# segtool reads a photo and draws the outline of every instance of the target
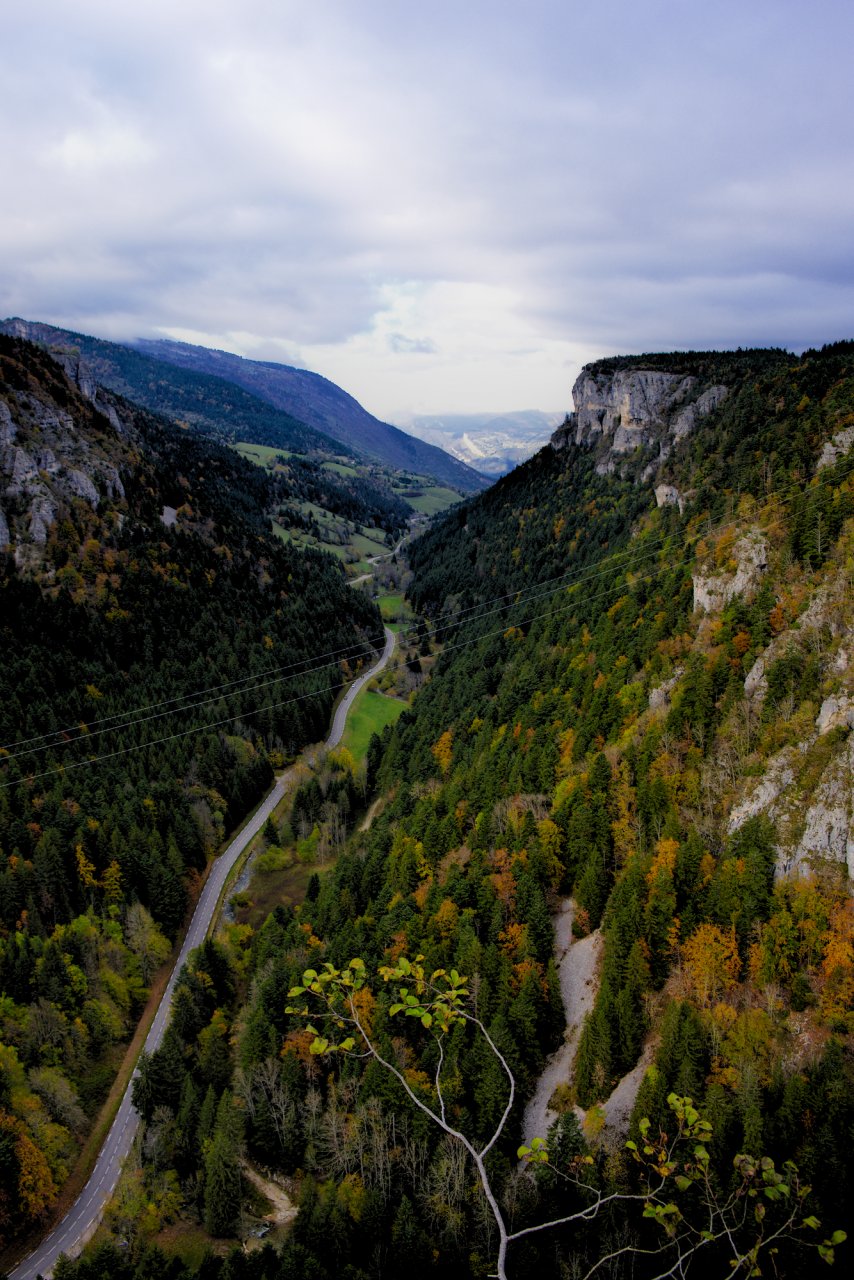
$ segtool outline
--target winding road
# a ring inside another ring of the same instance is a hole
[[[38,1275],[49,1276],[60,1253],[74,1255],[91,1238],[119,1179],[122,1165],[129,1152],[141,1120],[133,1105],[131,1094],[134,1072],[87,1183],[67,1214],[33,1252],[9,1274],[9,1280],[35,1280]],[[216,913],[219,900],[230,872],[243,851],[260,830],[288,790],[297,771],[293,766],[280,776],[255,813],[214,863],[204,886],[165,991],[144,1044],[144,1051],[150,1054],[160,1045],[167,1025],[177,979],[191,951],[203,942]],[[394,651],[396,636],[386,626],[384,649],[377,663],[354,681],[335,710],[332,726],[324,747],[331,749],[338,745],[343,734],[348,712],[363,685],[386,666]],[[309,752],[306,759],[312,764],[314,756]]]

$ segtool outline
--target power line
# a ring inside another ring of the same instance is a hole
[[[157,703],[127,713],[131,718],[141,711],[152,710],[156,714],[125,719],[92,732],[75,724],[77,736],[64,742],[49,742],[14,753],[8,752],[6,758],[12,760],[56,747],[65,747],[105,733],[113,733],[171,715],[181,714],[239,694],[254,693],[288,679],[315,674],[338,666],[343,656],[353,656],[363,651],[363,644],[358,644],[275,669],[270,679],[261,679],[265,672]],[[665,531],[644,542],[643,547],[634,552],[629,547],[614,552],[605,566],[599,566],[589,571],[571,570],[536,585],[540,587],[551,582],[557,584],[544,591],[507,593],[458,612],[451,610],[439,615],[439,619],[447,617],[450,621],[422,631],[421,636],[438,636],[441,632],[476,622],[499,613],[549,597],[562,590],[574,588],[608,575],[632,572],[636,565],[652,558],[660,552],[672,533]],[[173,740],[197,732],[203,732],[267,710],[273,710],[316,695],[321,691],[315,690],[297,697],[239,713],[208,725],[180,732],[99,756],[93,760],[110,759],[116,755]],[[705,536],[719,535],[744,523],[746,516],[711,527]],[[766,512],[786,500],[787,490],[782,490],[767,500],[762,510]],[[185,705],[161,712],[155,709],[183,700]],[[88,762],[84,761],[31,776],[42,777],[61,768],[77,767]],[[97,725],[119,717],[121,712],[93,723]],[[38,741],[37,736],[12,745],[25,745]],[[801,485],[791,485],[788,492],[789,496],[801,489]],[[41,738],[54,737],[67,731],[55,730]],[[212,696],[192,702],[188,700],[206,693]],[[613,560],[619,557],[626,557],[625,563],[614,565]],[[492,610],[483,607],[496,602],[501,602]],[[473,618],[463,616],[481,610]],[[344,688],[345,682],[332,688]],[[457,646],[445,646],[446,651]],[[849,475],[854,466],[844,473]],[[231,688],[231,693],[221,692]],[[304,670],[295,670],[302,665]]]
[[[0,789],[65,773],[148,748],[163,745],[172,741],[196,734],[202,734],[223,726],[247,719],[251,716],[293,705],[308,698],[317,696],[317,690],[233,715],[204,726],[198,726],[143,743],[135,744],[93,757],[57,767],[0,784]],[[503,628],[443,646],[443,654],[476,644],[503,634],[507,628]],[[578,602],[574,600],[560,608],[531,616],[513,624],[519,626],[526,626],[553,616],[558,616],[576,608]],[[617,583],[588,599],[596,600],[603,599],[624,588],[625,583]],[[407,664],[404,659],[388,666],[387,671],[402,670]],[[638,577],[634,581],[651,581],[658,576],[657,572]],[[504,607],[512,608],[532,601],[522,599]],[[334,691],[344,689],[348,682],[343,681],[331,687]],[[690,556],[672,562],[670,567],[687,563]],[[602,569],[596,576],[605,577],[609,569]],[[583,582],[575,582],[567,589],[579,587]],[[718,530],[732,527],[732,521],[730,525],[719,526]],[[619,572],[626,572],[626,566],[621,566]],[[559,587],[546,594],[555,594]],[[492,613],[504,611],[495,609]],[[776,527],[774,522],[768,527]]]

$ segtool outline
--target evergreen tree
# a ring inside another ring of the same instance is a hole
[[[224,1090],[217,1108],[213,1131],[204,1162],[205,1179],[204,1190],[204,1222],[206,1231],[217,1238],[234,1234],[240,1214],[242,1181],[240,1166],[240,1124],[230,1091]]]

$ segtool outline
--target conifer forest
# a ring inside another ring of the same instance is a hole
[[[91,1241],[54,1265],[55,1280],[321,1280],[735,1277],[849,1273],[854,1191],[854,342],[794,354],[776,349],[637,355],[588,364],[576,385],[575,408],[545,448],[497,482],[429,520],[413,518],[403,481],[361,483],[325,436],[296,429],[277,471],[254,466],[220,438],[87,380],[80,354],[0,336],[0,1088],[0,1264],[11,1276],[77,1197],[129,1073],[140,1129]],[[167,1030],[156,1052],[138,1054],[137,1025],[154,1011],[212,861],[285,770],[290,790],[257,839],[251,869],[176,978]],[[307,519],[311,504],[387,536],[388,556],[357,577],[336,557],[276,535],[283,508]],[[396,653],[370,695],[395,705],[364,748],[321,749],[339,693],[383,650],[385,624],[396,630]],[[258,444],[271,440],[271,417],[258,409]],[[245,440],[257,420],[241,398]]]

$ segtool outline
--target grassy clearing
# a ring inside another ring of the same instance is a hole
[[[295,455],[290,451],[258,444],[243,442],[238,442],[233,447],[240,455],[258,465],[267,468],[273,467],[277,459],[281,457],[288,458]]]
[[[406,708],[406,703],[369,690],[365,690],[357,698],[347,717],[347,724],[341,744],[349,750],[358,763],[366,756],[369,743],[373,733],[379,733],[387,725],[395,722]]]
[[[200,1224],[181,1218],[176,1222],[164,1228],[154,1237],[153,1242],[171,1256],[178,1256],[184,1264],[195,1271],[199,1269],[206,1256],[212,1253],[219,1256],[224,1256],[239,1242],[235,1239],[212,1240],[205,1232]]]
[[[409,604],[401,593],[381,596],[377,601],[384,621],[404,620],[413,617],[413,612]]]
[[[343,463],[327,461],[322,464],[324,468],[334,472],[339,475],[352,477],[359,475],[359,471],[354,467]]]
[[[438,486],[433,486],[424,489],[418,497],[410,496],[406,490],[397,490],[398,495],[405,499],[414,510],[420,514],[433,515],[443,511],[462,501],[461,495],[453,490]]]
[[[364,556],[387,554],[389,549],[384,542],[380,541],[361,533],[353,533],[350,537],[350,545],[358,552]]]
[[[303,901],[310,878],[315,873],[322,877],[332,864],[304,863],[296,859],[287,869],[254,873],[246,893],[249,905],[237,907],[236,918],[241,923],[248,923],[257,931],[269,914],[279,905],[293,905]]]

